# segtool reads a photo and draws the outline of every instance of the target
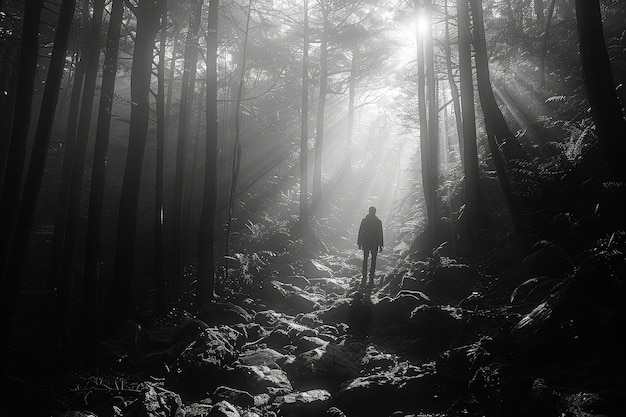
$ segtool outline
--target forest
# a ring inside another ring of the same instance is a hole
[[[588,417],[623,416],[626,382],[623,331],[626,325],[626,89],[626,2],[615,0],[0,0],[0,318],[3,415],[81,417],[406,417],[503,416]],[[383,232],[371,232],[374,220]]]

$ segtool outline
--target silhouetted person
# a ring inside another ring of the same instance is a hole
[[[375,215],[376,211],[376,207],[369,207],[369,213],[361,222],[357,240],[358,248],[363,250],[363,261],[361,286],[365,287],[366,283],[368,258],[371,252],[372,259],[369,274],[369,285],[373,286],[374,282],[377,254],[383,247],[383,232],[381,220]]]

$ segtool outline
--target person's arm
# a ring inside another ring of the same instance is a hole
[[[383,234],[382,221],[379,220],[379,241],[379,250],[382,251],[383,245]]]
[[[361,222],[359,229],[357,241],[358,249],[362,249],[363,232],[364,220],[364,218]]]

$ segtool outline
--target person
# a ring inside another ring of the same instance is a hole
[[[376,215],[376,207],[369,207],[369,213],[366,217],[362,219],[359,230],[357,242],[358,248],[363,250],[363,258],[362,275],[361,288],[366,286],[368,260],[370,253],[372,258],[369,273],[369,286],[373,288],[375,274],[377,254],[383,247],[383,235],[382,222]]]

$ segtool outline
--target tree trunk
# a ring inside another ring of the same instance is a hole
[[[167,37],[167,10],[166,1],[163,0],[160,33],[159,58],[157,70],[158,80],[156,103],[157,130],[156,145],[155,199],[153,220],[154,228],[154,279],[156,295],[156,301],[157,311],[163,313],[166,309],[165,282],[163,268],[163,195],[164,169],[164,146],[165,142],[168,116],[165,109],[165,53]],[[172,85],[172,78],[168,84]],[[173,51],[173,58],[175,55],[175,51]]]
[[[448,6],[448,1],[445,0],[445,13],[446,15],[445,24],[446,42],[444,43],[446,58],[446,64],[447,73],[454,109],[456,130],[459,144],[459,151],[462,165],[464,162],[464,148],[463,131],[460,100],[459,91],[453,75],[451,52],[451,45],[449,25]]]
[[[504,156],[507,157],[506,148],[512,149],[511,155],[518,155],[520,145],[510,130],[496,102],[490,81],[484,29],[482,6],[482,0],[470,0],[471,8],[473,17],[477,76],[478,87],[480,100],[483,111],[489,146],[503,196],[509,212],[514,233],[520,244],[523,252],[528,251],[530,243],[523,224],[523,217],[521,204],[515,195],[508,176],[508,171],[505,164],[505,159],[501,153],[498,142],[502,143]]]
[[[111,324],[118,325],[132,315],[134,307],[133,302],[133,281],[138,204],[143,162],[147,138],[150,105],[149,100],[154,41],[159,28],[162,0],[141,0],[134,9],[137,20],[137,26],[131,73],[131,99],[132,103],[129,133],[129,143],[120,198],[117,233],[116,260],[111,296],[111,301],[114,305]]]
[[[238,178],[240,172],[241,154],[240,135],[241,137],[241,124],[240,120],[241,112],[241,104],[243,97],[243,93],[245,82],[247,51],[247,47],[252,4],[252,0],[249,0],[248,11],[244,39],[243,51],[242,56],[241,73],[236,103],[235,116],[235,133],[232,168],[231,175],[231,184],[229,196],[228,215],[226,229],[226,244],[225,248],[226,262],[225,273],[228,277],[228,260],[230,249],[230,242],[234,207]]]
[[[430,193],[431,209],[432,216],[430,225],[431,229],[431,242],[433,248],[437,246],[443,238],[440,225],[441,223],[439,205],[439,199],[437,194],[439,165],[439,129],[438,122],[439,118],[436,81],[435,77],[434,62],[434,50],[432,34],[432,5],[431,0],[425,0],[424,10],[429,27],[425,32],[424,41],[424,54],[426,73],[428,128],[427,127],[429,170],[429,181],[428,192]]]
[[[303,43],[302,78],[301,130],[300,139],[300,193],[299,220],[303,231],[308,227],[308,119],[309,115],[308,92],[309,81],[308,68],[309,38],[308,0],[304,0],[304,20]]]
[[[207,38],[207,79],[206,102],[206,154],[203,199],[203,206],[198,237],[198,280],[196,296],[196,306],[199,307],[206,302],[214,298],[215,262],[214,254],[217,196],[217,169],[218,135],[217,92],[217,56],[218,0],[210,0],[209,7]]]
[[[61,353],[66,354],[70,336],[69,321],[70,323],[72,291],[75,269],[75,258],[78,239],[78,232],[80,217],[82,187],[87,147],[89,136],[94,98],[98,73],[100,49],[100,36],[104,6],[104,0],[96,0],[94,4],[92,25],[90,31],[90,44],[95,46],[90,50],[85,71],[85,81],[79,118],[78,128],[75,141],[76,145],[73,160],[72,175],[70,181],[64,244],[57,298],[58,324],[63,327],[57,332],[61,342]]]
[[[101,230],[101,222],[103,207],[106,167],[113,98],[115,93],[120,32],[124,9],[124,0],[113,0],[108,28],[103,70],[102,83],[99,104],[90,191],[85,256],[83,294],[83,340],[85,344],[87,359],[87,364],[90,369],[95,369],[97,362],[97,315]]]
[[[329,23],[328,18],[328,12],[322,9],[323,19],[323,24],[321,36],[320,51],[320,88],[316,124],[315,150],[314,155],[313,189],[312,202],[312,206],[318,206],[322,200],[322,164],[324,137],[325,115],[325,109],[327,96],[328,82],[328,27]]]
[[[547,52],[548,46],[548,42],[551,24],[553,16],[556,0],[551,0],[550,6],[549,6],[547,18],[545,24],[545,28],[543,32],[542,37],[541,53],[539,70],[540,74],[540,79],[539,100],[540,108],[542,108],[544,103],[545,87],[545,60]]]
[[[350,170],[353,133],[355,113],[355,97],[358,56],[358,45],[354,45],[352,49],[352,57],[350,70],[349,87],[348,107],[347,124],[347,134],[345,146],[345,158],[344,165],[345,169]]]
[[[89,39],[80,39],[88,36],[89,8],[89,0],[84,0],[82,10],[82,21],[83,27],[80,31],[78,51],[80,51],[80,57],[76,66],[69,107],[66,128],[61,177],[55,215],[54,230],[51,248],[50,264],[47,275],[48,286],[58,287],[65,237],[67,208],[74,156],[76,145],[76,134],[78,118],[76,116],[79,112],[87,59],[89,49]],[[93,49],[98,46],[92,45]]]
[[[472,70],[468,0],[457,0],[459,59],[459,65],[462,112],[464,174],[465,180],[464,187],[465,199],[464,222],[466,236],[463,242],[468,249],[472,247],[470,242],[477,225],[480,211],[479,170],[477,151],[475,116],[474,89]]]
[[[9,341],[10,324],[14,318],[19,289],[26,257],[30,234],[33,226],[35,212],[42,178],[44,173],[46,154],[48,150],[63,72],[70,30],[74,12],[76,0],[64,0],[60,8],[52,55],[50,62],[36,131],[22,199],[12,242],[7,271],[7,276],[12,278],[5,280],[2,290],[2,306],[3,310],[0,314],[6,321],[1,329]]]
[[[615,90],[613,75],[604,37],[599,0],[576,0],[576,10],[579,38],[579,44],[582,66],[582,71],[587,95],[596,129],[600,147],[604,154],[613,178],[620,181],[626,181],[626,166],[623,162],[624,155],[626,155],[626,123]]]
[[[4,274],[8,252],[18,212],[28,136],[32,106],[32,102],[39,48],[39,25],[44,0],[33,0],[25,3],[24,19],[20,55],[20,66],[18,75],[14,116],[8,151],[8,157],[0,201],[0,278],[9,280],[13,277],[5,277]]]
[[[184,234],[183,225],[185,176],[187,149],[186,145],[190,120],[192,109],[198,49],[198,31],[200,26],[202,1],[195,1],[190,18],[189,30],[187,34],[184,57],[184,70],[182,82],[177,145],[174,202],[174,207],[172,212],[174,236],[174,263],[176,276],[175,283],[179,282],[184,273],[184,265],[186,261],[184,251]]]
[[[543,0],[534,0],[534,6],[536,18],[536,27],[540,30],[544,27],[545,23],[544,6]]]

